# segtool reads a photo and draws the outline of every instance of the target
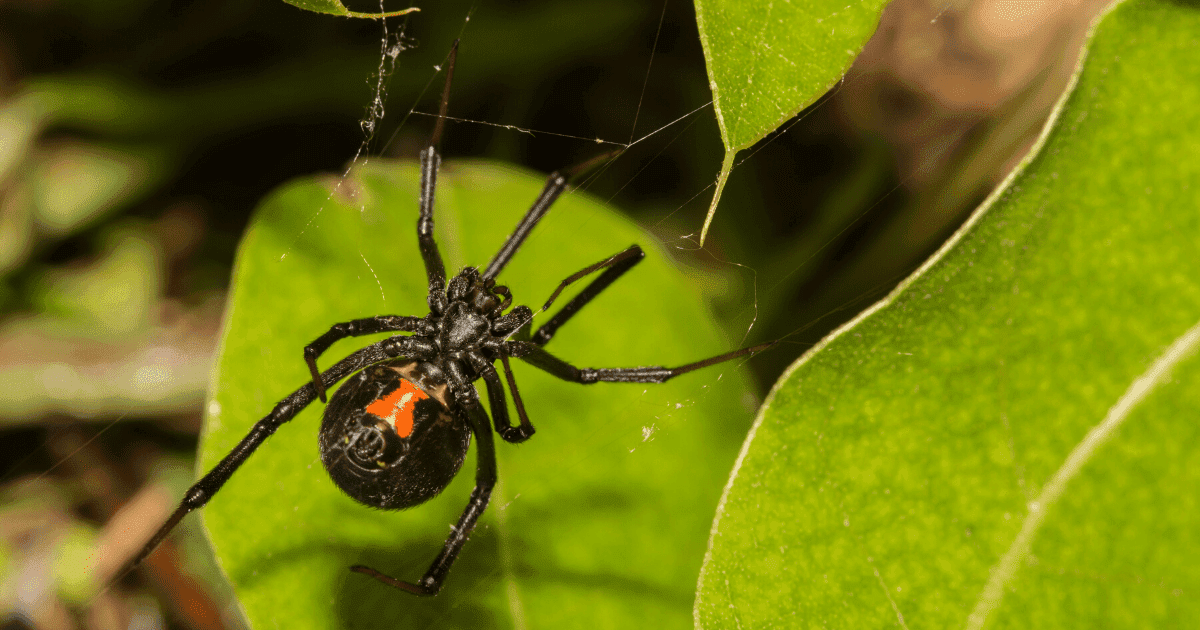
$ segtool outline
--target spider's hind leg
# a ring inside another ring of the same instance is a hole
[[[129,566],[137,565],[149,555],[187,514],[206,505],[236,471],[263,443],[267,438],[292,419],[317,398],[317,394],[312,384],[306,384],[276,404],[270,413],[254,425],[246,436],[211,470],[189,488],[178,507],[130,563]],[[335,364],[322,375],[325,382],[334,383],[371,364],[398,356],[424,356],[417,340],[409,337],[393,337],[357,351]]]
[[[421,579],[415,584],[391,577],[376,570],[362,565],[350,566],[351,571],[364,574],[392,587],[421,596],[433,596],[439,592],[450,569],[486,507],[497,478],[495,447],[487,416],[472,385],[466,382],[458,375],[451,387],[458,407],[467,417],[462,421],[469,421],[476,443],[477,468],[476,473],[476,484],[471,494],[467,505],[446,541],[442,550]]]

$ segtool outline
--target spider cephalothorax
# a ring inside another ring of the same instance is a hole
[[[476,444],[475,489],[439,554],[418,583],[405,582],[358,564],[350,569],[417,595],[435,595],[489,500],[497,475],[493,428],[505,442],[520,443],[535,434],[509,364],[516,357],[565,381],[583,384],[602,382],[660,383],[684,373],[755,352],[770,344],[739,350],[679,367],[578,368],[543,349],[559,328],[611,284],[645,257],[637,244],[565,278],[543,307],[545,311],[565,287],[595,272],[603,272],[531,334],[529,326],[534,313],[526,306],[511,307],[512,294],[495,280],[567,185],[568,177],[556,173],[483,272],[469,266],[448,281],[433,233],[434,196],[440,157],[435,149],[444,121],[457,44],[451,52],[439,116],[430,146],[421,152],[421,179],[417,239],[427,276],[429,314],[423,317],[384,315],[337,323],[303,349],[312,380],[280,401],[223,460],[189,489],[180,505],[133,562],[144,559],[188,512],[204,506],[248,457],[274,432],[317,399],[326,401],[326,386],[348,379],[327,403],[319,437],[321,460],[337,486],[361,503],[384,510],[412,507],[440,493],[459,470],[473,437]],[[321,373],[316,360],[339,339],[387,332],[400,333],[359,349]],[[486,386],[490,418],[473,384],[480,379]],[[511,423],[504,385],[511,392],[519,423]],[[500,361],[506,384],[493,363]]]
[[[495,360],[504,354],[503,343],[514,333],[533,319],[530,307],[518,306],[506,315],[502,312],[512,303],[512,297],[507,287],[495,285],[494,280],[484,280],[474,267],[466,267],[449,282],[444,303],[439,314],[437,306],[426,319],[432,339],[443,357],[459,361],[470,373],[470,358]]]

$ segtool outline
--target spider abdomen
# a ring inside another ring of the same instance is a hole
[[[417,505],[437,495],[447,486],[461,467],[470,443],[470,432],[467,423],[456,422],[446,404],[446,385],[431,365],[411,360],[375,364],[352,376],[331,398],[324,414],[319,441],[322,462],[336,485],[354,499],[369,506],[387,509],[400,509]]]

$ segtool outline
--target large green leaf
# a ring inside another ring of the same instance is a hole
[[[358,505],[334,487],[317,457],[317,430],[323,405],[316,403],[270,438],[202,512],[213,543],[254,628],[569,628],[686,626],[712,512],[753,411],[746,399],[746,380],[735,365],[723,365],[661,385],[600,384],[586,387],[558,381],[518,361],[513,366],[537,434],[522,446],[498,443],[501,487],[438,597],[428,599],[393,590],[346,569],[358,562],[411,581],[422,575],[464,506],[473,480],[473,454],[452,486],[430,503],[402,512],[383,512]],[[206,421],[201,467],[211,467],[281,398],[308,380],[301,349],[335,322],[382,313],[425,314],[425,272],[416,247],[417,173],[413,163],[372,162],[337,185],[334,179],[299,181],[271,196],[260,209],[239,251],[228,317]],[[651,246],[646,260],[596,300],[558,334],[548,348],[581,366],[622,366],[684,363],[728,349],[693,287]],[[439,241],[449,269],[486,264],[541,188],[542,178],[496,165],[446,163],[439,179],[436,216]],[[519,302],[539,306],[562,277],[635,243],[652,245],[643,233],[580,192],[564,194],[501,277]],[[325,367],[375,338],[339,341],[320,362]]]
[[[925,266],[880,304],[835,333],[791,368],[763,408],[718,512],[695,604],[698,624],[707,628],[792,627],[1196,627],[1200,622],[1200,424],[1200,361],[1194,355],[1200,333],[1200,9],[1195,3],[1131,0],[1109,13],[1094,33],[1086,63],[1033,156]]]
[[[755,0],[695,0],[696,17],[713,97],[713,104],[726,153],[708,216],[701,233],[702,245],[737,152],[754,144],[813,102],[837,83],[873,33],[886,0],[805,0],[801,1]]]

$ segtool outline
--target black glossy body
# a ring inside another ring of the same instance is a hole
[[[400,360],[370,366],[348,379],[331,398],[324,414],[319,437],[321,459],[331,479],[348,495],[364,504],[384,509],[402,509],[420,504],[439,494],[457,474],[467,453],[471,437],[469,425],[454,417],[444,402],[446,383],[432,364]],[[401,387],[405,379],[431,396],[416,402],[412,411],[412,432],[402,438],[392,425],[367,410],[371,403],[384,398]]]

